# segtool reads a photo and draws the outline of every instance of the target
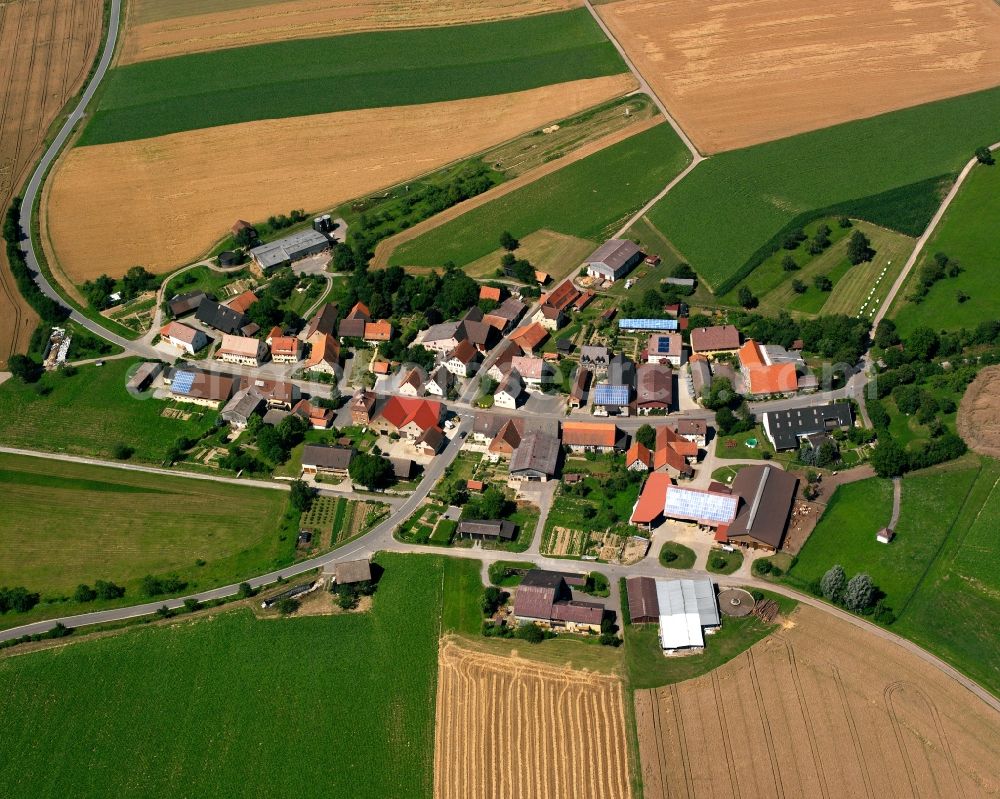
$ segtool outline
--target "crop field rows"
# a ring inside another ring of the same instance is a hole
[[[814,609],[803,607],[794,616],[793,623],[710,674],[666,688],[636,692],[636,710],[646,799],[809,796],[926,797],[987,797],[997,780],[1000,749],[995,713],[948,677],[896,646]]]
[[[20,0],[0,5],[0,51],[6,55],[0,62],[0,209],[5,210],[11,198],[18,190],[37,154],[49,126],[65,102],[79,87],[96,52],[101,28],[102,3],[98,0]],[[14,352],[25,350],[37,317],[21,296],[9,270],[4,249],[0,247],[0,368]]]
[[[211,0],[138,0],[130,10],[129,25],[121,58],[123,64],[189,53],[242,46],[265,42],[387,29],[441,26],[511,18],[570,9],[579,6],[578,0],[474,0],[320,0]]]
[[[541,799],[570,796],[576,799],[624,799],[630,796],[622,686],[617,678],[540,664],[535,662],[463,650],[446,639],[439,653],[434,793],[435,799],[526,797]]]

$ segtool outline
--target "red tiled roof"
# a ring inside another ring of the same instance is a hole
[[[719,350],[732,350],[740,347],[740,337],[737,328],[732,325],[725,325],[702,328],[698,328],[691,331],[690,337],[691,347],[694,352],[709,352]]]
[[[562,440],[565,445],[613,447],[618,439],[619,435],[617,427],[614,423],[589,422],[564,422],[562,426]]]
[[[299,350],[299,342],[297,338],[290,336],[279,335],[271,337],[271,352],[272,356],[297,355]]]
[[[364,303],[358,301],[352,308],[346,318],[351,319],[364,319],[365,321],[369,321],[371,317],[370,310]]]
[[[181,323],[171,321],[161,329],[160,334],[162,338],[171,338],[192,345],[199,331]]]
[[[253,292],[248,290],[238,295],[225,303],[228,307],[240,313],[245,313],[249,307],[259,300]]]
[[[328,334],[321,334],[318,336],[314,336],[310,356],[304,364],[306,368],[325,362],[332,364],[339,363],[340,346],[338,341],[332,336]]]
[[[375,361],[372,366],[372,370],[374,374],[384,375],[389,373],[390,364],[385,361]]]
[[[667,489],[673,482],[667,474],[662,472],[652,472],[647,478],[632,514],[630,522],[634,524],[648,524],[663,515]]]
[[[541,303],[543,306],[547,306],[555,308],[561,311],[564,310],[577,301],[580,296],[580,292],[576,289],[571,280],[567,279],[542,298]]]
[[[412,422],[424,431],[437,425],[441,415],[442,406],[439,402],[431,400],[390,396],[381,412],[381,417],[398,429],[404,427]]]
[[[751,338],[739,350],[739,358],[742,366],[746,371],[749,382],[748,390],[752,394],[764,394],[793,392],[797,390],[798,384],[798,378],[794,363],[790,362],[768,365],[758,345]]]
[[[377,322],[366,322],[363,336],[366,341],[389,341],[392,336],[392,327],[390,322],[386,320],[378,320]]]
[[[501,300],[501,289],[498,287],[484,286],[486,285],[480,287],[479,298],[482,300],[488,300],[498,302]]]
[[[540,324],[536,322],[520,328],[516,330],[511,334],[510,339],[525,351],[532,351],[544,341],[549,335],[547,330]]]
[[[651,461],[651,454],[648,448],[637,440],[629,449],[626,454],[626,468],[638,460],[649,468]]]

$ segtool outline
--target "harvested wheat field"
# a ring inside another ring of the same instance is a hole
[[[341,112],[217,127],[142,140],[72,149],[56,166],[43,202],[47,222],[48,246],[68,280],[77,284],[104,272],[118,276],[137,263],[160,273],[199,257],[238,219],[258,220],[296,208],[316,211],[422,174],[628,91],[634,84],[630,74],[570,82],[517,93],[432,104]],[[116,236],[111,241],[94,217],[116,219]]]
[[[981,370],[973,382],[968,386],[959,406],[956,425],[959,434],[969,447],[976,452],[1000,459],[1000,366],[992,366]]]
[[[440,648],[436,716],[434,790],[435,799],[491,799],[531,797],[535,799],[613,799],[630,796],[622,686],[618,678],[545,665],[518,658],[510,658],[467,651],[446,639]]]
[[[255,0],[210,0],[204,3],[185,0],[138,0],[130,12],[125,43],[120,59],[123,64],[184,54],[291,39],[319,37],[364,31],[452,25],[497,20],[567,10],[581,5],[581,0],[432,0],[282,0],[268,3]]]
[[[723,151],[981,89],[1000,84],[1000,7],[992,0],[847,0],[834,6],[818,5],[811,0],[738,0],[726,3],[696,3],[685,0],[623,0],[599,7],[600,14],[627,50],[638,68],[696,144],[704,152]]]
[[[0,86],[0,210],[5,210],[13,194],[18,191],[38,157],[46,131],[64,104],[79,88],[97,51],[101,30],[101,0],[20,0],[0,5]],[[13,352],[25,350],[38,318],[20,295],[6,260],[5,248],[0,247],[0,367]]]
[[[787,626],[709,675],[665,688],[635,692],[645,799],[747,797],[836,797],[905,798],[995,797],[1000,790],[1000,714],[955,681],[907,650],[819,610],[800,605]]]

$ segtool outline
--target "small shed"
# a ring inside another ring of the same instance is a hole
[[[334,566],[333,574],[335,582],[339,585],[353,584],[368,581],[372,579],[372,575],[370,563],[367,559],[356,560],[337,562]]]
[[[876,536],[877,543],[889,544],[895,537],[894,529],[886,527],[879,530]]]

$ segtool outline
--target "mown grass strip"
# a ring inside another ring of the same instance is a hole
[[[282,42],[175,57],[120,67],[110,73],[97,111],[81,138],[81,144],[96,144],[145,138],[187,130],[252,121],[356,109],[429,103],[519,91],[572,80],[619,74],[626,70],[623,61],[585,10],[577,10],[501,22],[438,28],[369,33]]]

